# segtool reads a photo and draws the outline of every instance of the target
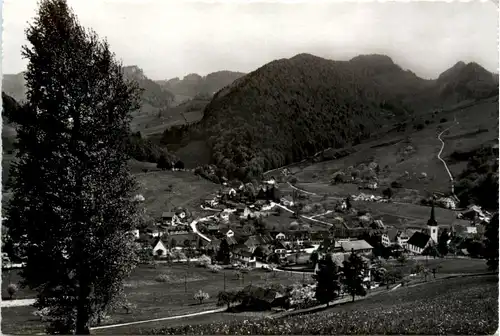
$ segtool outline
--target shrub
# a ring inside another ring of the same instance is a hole
[[[166,274],[161,274],[155,277],[155,281],[164,283],[165,282],[169,281],[170,279],[170,277]]]
[[[208,300],[210,296],[209,295],[209,294],[201,290],[198,290],[193,296],[195,300],[199,301],[199,304],[202,304],[204,300]]]
[[[446,118],[441,118],[440,121],[440,123],[444,123],[448,121],[447,120]]]
[[[206,255],[202,255],[202,256],[198,258],[198,263],[197,261],[198,266],[203,267],[209,267],[207,266],[211,265],[211,258]]]
[[[208,265],[208,269],[213,273],[218,273],[221,269],[222,271],[222,267],[219,265]]]
[[[18,286],[16,284],[12,283],[10,283],[7,288],[7,292],[9,296],[9,297],[11,300],[18,291]]]
[[[403,187],[401,183],[396,181],[393,181],[391,184],[391,188],[396,188],[394,189],[401,188]]]
[[[293,185],[295,185],[298,181],[297,177],[293,176],[289,178],[289,182]]]

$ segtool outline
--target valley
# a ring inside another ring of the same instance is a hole
[[[84,34],[62,0],[46,0],[39,25],[56,22],[42,32],[27,30],[33,42],[49,37],[59,42],[50,48],[37,42],[45,57],[31,57],[28,71],[3,77],[2,182],[2,331],[11,334],[77,333],[88,334],[427,334],[492,334],[498,326],[498,77],[474,61],[458,62],[432,79],[420,77],[383,54],[363,54],[340,61],[303,53],[267,61],[249,72],[223,71],[152,80],[139,65],[117,66],[106,48]],[[60,43],[59,24],[67,30],[72,43]],[[94,54],[101,55],[103,66],[96,66]],[[28,90],[24,75],[31,80]]]

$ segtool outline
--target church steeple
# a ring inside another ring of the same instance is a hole
[[[435,214],[434,201],[432,203],[431,214],[429,219],[427,223],[428,231],[429,229],[429,234],[433,242],[436,243],[438,242],[438,226],[437,222],[435,218]]]
[[[435,218],[435,214],[434,201],[432,201],[431,210],[431,214],[429,219],[427,223],[428,226],[437,226],[437,222]]]

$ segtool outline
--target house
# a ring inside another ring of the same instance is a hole
[[[284,295],[277,290],[272,288],[265,288],[253,285],[249,285],[240,291],[238,296],[242,299],[242,305],[248,308],[259,310],[269,310],[273,307],[280,306],[286,301],[280,299],[284,299]]]
[[[276,179],[273,177],[272,176],[269,180],[265,181],[264,182],[269,185],[275,185],[276,183]]]
[[[270,236],[266,235],[254,235],[250,236],[245,240],[244,245],[253,253],[257,247],[261,246],[264,247],[268,247],[271,242],[272,242],[272,238]]]
[[[491,218],[491,214],[487,212],[482,210],[480,206],[471,205],[467,210],[457,215],[458,219],[467,219],[474,223],[479,222],[484,222],[489,223],[489,222]]]
[[[407,242],[409,238],[407,233],[403,231],[393,228],[389,229],[386,233],[382,234],[382,244],[387,247],[394,245],[398,245],[404,248],[406,248]]]
[[[374,220],[372,224],[373,228],[376,229],[385,229],[385,226],[382,220],[378,219],[379,220]]]
[[[433,241],[430,235],[424,232],[420,232],[416,231],[410,238],[407,243],[407,248],[411,253],[418,254],[422,254],[422,253],[429,245],[433,244]]]
[[[476,234],[478,233],[477,228],[477,226],[467,226],[466,229],[467,234]]]
[[[274,244],[274,253],[278,254],[283,257],[287,250],[285,247],[282,243],[282,242],[279,241]]]
[[[456,207],[456,202],[450,197],[443,197],[437,200],[437,202],[443,207],[447,209],[452,209],[453,211]]]
[[[215,206],[219,203],[218,202],[215,198],[214,196],[208,196],[203,199],[203,204],[210,207]]]
[[[163,212],[162,215],[162,220],[163,224],[168,225],[176,225],[177,217],[175,213],[171,212]]]
[[[241,247],[235,249],[232,254],[232,258],[233,262],[239,262],[245,265],[250,266],[255,266],[256,262],[256,257],[247,249],[243,247]]]
[[[329,232],[327,231],[316,231],[318,232],[313,232],[310,234],[309,243],[314,245],[318,245],[322,244],[326,237],[327,239],[329,235]]]
[[[350,252],[355,251],[353,252],[361,254],[365,255],[369,255],[372,253],[373,247],[368,243],[364,240],[354,240],[350,241],[340,242],[341,247],[344,252]]]
[[[215,223],[211,223],[207,226],[207,230],[209,234],[214,234],[218,232],[219,232],[220,228],[221,227],[217,224]]]
[[[293,206],[293,200],[290,199],[286,197],[282,197],[280,200],[280,204],[284,206],[289,207]]]
[[[228,228],[223,228],[222,230],[221,228],[219,232],[223,235],[227,237],[234,237],[234,231]]]
[[[135,238],[133,239],[139,239],[140,237],[140,233],[139,229],[134,229],[128,232]]]
[[[159,236],[157,239],[155,239],[152,245],[153,245],[153,255],[156,256],[166,256],[167,254],[167,250],[166,245]]]
[[[186,211],[180,207],[176,209],[175,214],[181,222],[182,221],[185,219],[186,219],[187,215]]]
[[[286,239],[286,235],[285,234],[280,232],[281,233],[278,233],[275,237],[276,240],[282,241]]]
[[[214,251],[218,251],[220,247],[221,241],[220,239],[214,239],[210,241],[205,248],[206,250],[210,250],[216,252]]]
[[[152,225],[149,225],[146,230],[147,234],[151,236],[152,237],[159,237],[163,235],[163,230],[162,230],[156,226]]]

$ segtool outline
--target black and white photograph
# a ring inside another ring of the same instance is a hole
[[[499,4],[495,1],[183,0],[2,0],[2,31],[1,302],[1,335],[499,335]]]

